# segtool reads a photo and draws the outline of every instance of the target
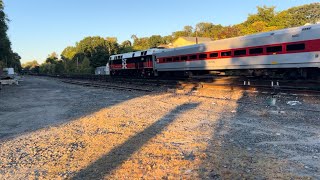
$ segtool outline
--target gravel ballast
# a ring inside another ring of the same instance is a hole
[[[232,179],[236,178],[263,179],[297,179],[320,179],[320,113],[320,97],[278,96],[275,106],[270,106],[271,95],[237,91],[205,90],[186,92],[179,90],[174,92],[160,91],[152,93],[122,91],[85,87],[63,83],[56,79],[26,76],[19,86],[5,86],[0,92],[0,179],[99,179],[201,179]],[[299,101],[294,105],[290,105],[289,101]]]

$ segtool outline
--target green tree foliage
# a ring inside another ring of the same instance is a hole
[[[34,73],[39,73],[39,62],[38,64],[37,60],[32,60],[34,61],[25,62],[27,63],[22,64],[23,70],[25,73],[31,73],[29,72]]]
[[[157,47],[162,44],[164,43],[164,42],[163,38],[159,35],[155,35],[151,36],[148,40],[148,42],[149,48],[156,47]]]
[[[22,64],[22,67],[25,69],[29,69],[27,70],[32,69],[36,67],[39,66],[39,62],[38,64],[37,60],[32,60],[34,61],[25,62],[27,63]]]
[[[163,43],[165,44],[169,44],[173,42],[173,36],[171,35],[167,35],[169,36],[164,36],[163,39]]]
[[[276,19],[280,22],[279,23],[278,25],[280,25],[283,27],[294,27],[304,25],[308,23],[313,23],[320,22],[320,3],[314,3],[310,4],[294,7],[287,10],[283,11],[279,13]]]
[[[13,52],[11,48],[11,43],[7,35],[8,25],[7,27],[7,22],[9,21],[4,11],[4,4],[2,0],[0,0],[0,68],[7,67],[12,67],[16,69],[14,70],[20,71],[21,69],[21,65],[20,61],[21,57],[16,53]]]
[[[120,46],[119,52],[122,53],[130,52],[134,51],[131,41],[127,40],[123,42],[122,42]]]
[[[109,58],[112,54],[116,54],[120,52],[127,52],[132,51],[131,41],[126,41],[121,45],[119,45],[116,37],[110,37],[104,38],[97,36],[92,36],[94,37],[88,36],[90,37],[86,37],[79,42],[77,42],[75,46],[70,46],[65,48],[61,54],[61,60],[63,67],[65,73],[73,74],[78,73],[84,73],[93,72],[93,69],[100,66],[104,66],[108,63]],[[86,70],[83,70],[82,65],[83,62],[87,63],[88,60],[90,68],[86,68]]]
[[[85,57],[80,66],[79,73],[84,74],[90,74],[92,73],[92,69],[90,65],[90,61],[89,58]]]
[[[277,27],[276,18],[274,17],[276,17],[278,13],[275,11],[275,7],[274,6],[270,7],[262,6],[264,7],[257,7],[257,11],[259,11],[255,14],[249,14],[249,15],[246,21],[242,23],[241,33],[245,35],[247,34],[251,34],[260,32],[264,32],[278,29],[281,27]]]
[[[182,31],[177,31],[172,33],[172,39],[175,40],[179,38],[180,37],[184,37],[193,36],[193,30],[192,26],[187,25],[187,27],[186,25]]]
[[[87,37],[82,40],[78,43],[76,44],[76,48],[77,52],[74,57],[78,58],[78,61],[80,58],[81,62],[86,56],[89,60],[90,64],[93,68],[101,66],[104,66],[107,62],[109,58],[109,56],[113,54],[117,54],[119,52],[120,48],[116,38],[114,37],[108,37],[105,39],[101,37],[97,36],[93,37]]]
[[[77,48],[72,46],[69,46],[65,48],[61,54],[61,58],[65,60],[72,60],[75,56],[77,53]]]
[[[132,38],[134,42],[133,43],[133,49],[136,50],[141,50],[148,49],[149,47],[149,38],[147,37],[138,38],[136,35],[132,35]]]
[[[61,74],[65,72],[65,66],[64,62],[60,59],[58,59],[58,57],[57,53],[54,52],[49,55],[43,64],[41,64],[39,69],[40,73],[45,74]]]

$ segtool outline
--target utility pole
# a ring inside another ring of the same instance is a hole
[[[78,69],[78,63],[79,65],[78,58],[80,57],[77,57],[77,71]]]
[[[196,44],[198,44],[198,37],[197,26],[195,30],[196,36]]]

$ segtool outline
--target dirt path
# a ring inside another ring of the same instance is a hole
[[[261,179],[320,178],[320,158],[320,122],[318,113],[320,98],[294,97],[279,97],[277,107],[266,107],[269,96],[248,94],[240,92],[213,91],[208,92],[200,91],[193,95],[170,93],[144,94],[88,88],[60,83],[55,80],[31,77],[26,79],[23,84],[12,91],[8,88],[1,92],[0,102],[6,104],[0,108],[1,133],[3,137],[0,143],[0,179],[51,178],[92,179],[161,179],[221,179],[250,178]],[[21,90],[25,93],[32,95],[22,102],[18,101],[21,97],[4,96],[4,94],[22,94]],[[293,106],[287,105],[288,100],[297,100],[303,104]],[[7,124],[17,121],[19,125],[12,129]],[[14,107],[25,107],[21,109],[14,113]],[[55,111],[43,110],[54,106]],[[30,130],[31,122],[35,124]]]

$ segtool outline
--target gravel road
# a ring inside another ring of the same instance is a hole
[[[135,97],[139,94],[128,93],[126,96],[122,92],[110,91],[103,89],[98,89],[88,88],[61,83],[58,81],[41,77],[30,77],[26,76],[19,86],[5,86],[0,92],[0,124],[0,141],[7,138],[23,133],[32,131],[49,126],[71,121],[85,115],[90,114],[98,110]]]
[[[219,90],[202,90],[191,92],[177,91],[149,93],[120,91],[85,87],[63,83],[55,79],[39,77],[25,77],[19,86],[4,87],[0,92],[0,179],[139,179],[243,179],[320,179],[320,97],[278,96],[276,106],[269,106],[270,96],[236,91],[232,92]],[[288,101],[299,101],[294,105],[288,105]]]

